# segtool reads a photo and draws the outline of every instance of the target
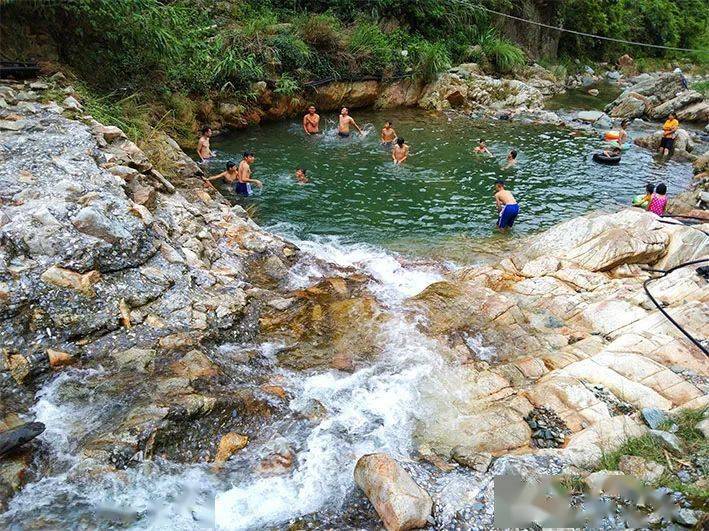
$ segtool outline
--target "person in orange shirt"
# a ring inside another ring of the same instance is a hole
[[[679,128],[679,123],[674,113],[670,113],[666,121],[663,126],[663,138],[661,139],[659,151],[660,155],[668,156],[671,151],[673,150],[675,141],[676,133]]]

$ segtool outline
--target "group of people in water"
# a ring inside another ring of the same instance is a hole
[[[222,179],[231,186],[237,195],[246,196],[253,195],[252,186],[263,187],[262,181],[252,177],[251,166],[255,160],[254,152],[246,151],[239,163],[227,162],[225,171],[203,180],[211,187],[211,181]],[[497,224],[498,229],[505,231],[512,227],[519,213],[519,206],[512,193],[506,189],[504,180],[496,180],[495,185],[495,203],[499,214]],[[380,132],[380,141],[383,148],[391,152],[392,160],[395,165],[401,165],[408,159],[410,150],[403,137],[398,135],[391,122],[387,121]],[[623,121],[618,131],[609,131],[603,138],[611,143],[609,148],[593,156],[595,161],[606,163],[619,163],[623,144],[629,139],[626,130],[629,121]],[[649,210],[659,215],[663,215],[667,200],[667,188],[663,182],[655,186],[648,183],[645,196],[636,196],[633,200],[633,205]],[[675,115],[671,113],[663,126],[663,134],[659,152],[661,156],[667,156],[672,152],[679,124]],[[343,107],[339,115],[337,130],[337,136],[341,138],[350,137],[354,128],[360,136],[365,134],[349,112],[348,108]],[[303,117],[302,126],[304,133],[309,136],[321,134],[320,123],[321,119],[315,107],[311,105]],[[203,127],[196,152],[204,163],[215,156],[210,146],[211,127]],[[517,150],[510,150],[502,169],[514,168],[517,163]],[[307,169],[298,166],[295,172],[295,180],[300,184],[308,184]],[[482,137],[473,151],[474,154],[493,156]]]

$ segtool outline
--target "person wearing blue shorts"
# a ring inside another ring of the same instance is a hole
[[[494,196],[499,213],[499,217],[497,223],[497,228],[501,231],[505,232],[512,227],[519,213],[519,206],[511,192],[505,189],[505,184],[503,180],[497,180],[495,183],[495,188],[496,192]]]
[[[234,186],[234,190],[237,195],[248,196],[252,195],[253,193],[251,185],[252,183],[261,188],[262,184],[259,180],[251,178],[251,165],[256,160],[252,151],[245,151],[242,160],[239,164],[238,171],[238,179]]]

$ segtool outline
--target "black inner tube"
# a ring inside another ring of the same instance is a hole
[[[592,158],[595,162],[603,164],[612,165],[619,164],[621,160],[621,156],[607,156],[602,153],[595,153]]]
[[[647,279],[643,282],[643,287],[646,293],[652,302],[669,321],[677,328],[695,345],[706,355],[709,356],[709,350],[698,340],[690,334],[678,323],[671,317],[652,295],[648,288],[648,284],[653,281],[664,277],[676,270],[688,266],[709,262],[709,258],[704,258],[683,263],[666,270],[646,269],[646,271],[659,273],[663,273],[660,276]]]

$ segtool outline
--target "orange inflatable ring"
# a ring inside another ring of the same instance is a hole
[[[619,141],[620,139],[620,133],[617,131],[609,131],[605,133],[604,138],[605,141]]]

